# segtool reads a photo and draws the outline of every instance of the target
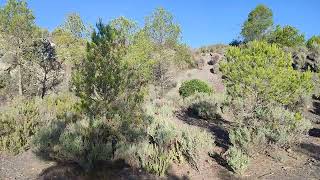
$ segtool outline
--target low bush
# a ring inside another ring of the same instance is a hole
[[[15,154],[22,152],[30,148],[30,144],[32,137],[37,134],[39,130],[47,124],[60,118],[65,117],[64,119],[72,120],[77,113],[72,113],[75,106],[74,106],[77,101],[75,97],[68,93],[62,93],[57,95],[51,95],[47,96],[43,99],[37,98],[32,99],[18,98],[15,99],[3,108],[0,111],[0,150]]]
[[[247,143],[252,145],[257,144],[274,143],[280,146],[289,146],[298,141],[300,137],[307,132],[310,127],[310,121],[304,118],[301,113],[297,112],[293,112],[280,106],[276,105],[271,105],[263,106],[259,105],[248,99],[240,101],[236,102],[236,104],[233,100],[230,104],[230,108],[229,110],[233,111],[234,120],[238,126],[236,126],[235,130],[230,132],[230,140],[235,142],[237,144],[231,143],[245,149],[254,149],[243,144]],[[252,106],[246,105],[251,104]]]
[[[213,137],[207,132],[201,129],[182,124],[176,124],[179,122],[174,122],[173,118],[173,110],[168,110],[168,106],[164,105],[162,107],[158,107],[151,105],[147,112],[154,117],[152,122],[147,131],[150,138],[152,142],[160,147],[167,147],[167,151],[175,154],[174,159],[180,162],[186,159],[188,163],[196,167],[197,158],[201,150],[209,152],[209,151],[213,146]]]
[[[184,99],[182,107],[185,108],[190,115],[196,116],[203,119],[210,120],[214,120],[220,117],[221,116],[223,107],[226,105],[227,100],[225,94],[219,93],[221,94],[213,94],[209,95],[205,93],[197,93],[193,95]]]
[[[243,153],[241,149],[234,147],[230,147],[226,153],[227,155],[227,161],[228,165],[232,168],[234,172],[241,174],[243,174],[248,167],[250,160],[249,162],[249,157],[244,153]]]
[[[84,116],[74,122],[70,121],[54,121],[44,129],[43,127],[33,141],[35,147],[34,151],[38,154],[44,157],[61,161],[69,161],[76,162],[84,168],[88,170],[94,167],[95,163],[100,160],[123,159],[129,164],[134,167],[140,167],[149,172],[162,176],[173,162],[187,162],[196,167],[197,167],[196,161],[200,151],[206,150],[209,151],[213,146],[214,141],[210,133],[200,129],[181,124],[176,124],[171,118],[173,118],[173,108],[162,104],[161,108],[154,104],[148,104],[145,109],[146,115],[143,120],[144,128],[138,128],[133,125],[127,125],[116,117],[112,119],[96,119],[92,121]],[[130,128],[131,132],[126,132]]]
[[[282,107],[274,107],[271,111],[268,124],[266,126],[266,135],[272,143],[276,143],[277,145],[282,147],[285,146],[289,146],[297,142],[301,139],[302,135],[306,134],[311,127],[311,122],[307,119],[305,119],[301,113],[297,112],[295,113],[285,109]]]
[[[267,144],[266,143],[266,139],[265,134],[262,128],[255,130],[247,127],[237,127],[233,129],[232,129],[229,134],[229,138],[232,145],[237,148],[241,149],[242,152],[251,157],[258,153],[262,151]]]
[[[39,115],[39,107],[36,100],[29,100],[21,98],[17,98],[7,106],[1,109],[0,116],[0,151],[4,151],[15,154],[24,151],[29,148],[29,144],[30,140],[37,132],[43,123]]]
[[[236,165],[241,166],[241,159],[245,157],[253,157],[258,153],[263,153],[268,145],[273,144],[283,148],[288,148],[298,142],[304,134],[306,134],[311,127],[310,121],[304,118],[300,112],[293,112],[281,106],[272,104],[259,104],[254,97],[254,96],[250,98],[244,99],[240,98],[236,100],[230,101],[229,108],[233,113],[235,125],[229,133],[229,138],[234,150],[230,150],[232,153],[228,157],[228,164],[237,172],[239,168],[241,173],[243,168]]]
[[[193,79],[191,80],[190,80],[183,82],[180,88],[179,87],[179,92],[182,97],[185,98],[194,94],[197,92],[203,93],[212,94],[213,90],[206,82],[197,79]]]
[[[146,112],[149,116],[149,120],[150,124],[147,128],[147,138],[141,139],[140,143],[121,145],[116,153],[116,158],[125,159],[127,163],[133,166],[141,167],[150,172],[152,172],[161,176],[165,174],[166,171],[172,163],[181,163],[185,162],[189,163],[192,167],[197,168],[197,162],[200,152],[208,152],[212,149],[214,140],[211,134],[199,128],[191,127],[184,124],[179,124],[172,120],[173,116],[173,109],[165,104],[160,107],[152,103],[147,106]]]
[[[59,121],[53,122],[48,126],[40,130],[40,131],[33,141],[34,147],[35,145],[34,151],[40,156],[45,158],[52,159],[64,162],[65,161],[71,161],[77,163],[86,169],[91,169],[96,161],[101,160],[106,160],[111,159],[112,155],[112,148],[111,139],[109,134],[111,130],[106,127],[102,127],[103,125],[102,121],[96,121],[91,125],[87,119],[83,119],[76,122],[68,123],[63,122]]]
[[[210,120],[215,119],[219,117],[217,112],[218,110],[217,104],[212,103],[204,101],[200,101],[202,102],[195,103],[190,106],[188,110],[189,112],[190,113],[194,115],[203,119],[205,119]]]

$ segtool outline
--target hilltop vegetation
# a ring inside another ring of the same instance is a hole
[[[216,45],[203,47],[194,51],[181,41],[181,28],[171,13],[162,8],[158,8],[147,18],[141,28],[136,22],[125,17],[119,17],[108,22],[98,21],[95,27],[84,22],[78,13],[70,13],[61,25],[51,32],[36,25],[34,15],[25,1],[9,0],[0,9],[0,153],[17,155],[30,150],[40,158],[61,163],[72,162],[80,166],[84,177],[93,172],[101,162],[122,160],[133,169],[142,169],[146,172],[161,177],[166,176],[173,165],[185,165],[200,172],[202,160],[217,156],[225,162],[224,166],[240,176],[245,173],[252,160],[271,146],[287,150],[296,145],[314,125],[304,114],[311,105],[311,97],[319,97],[320,36],[315,35],[306,41],[305,36],[294,27],[274,25],[272,10],[263,5],[259,5],[250,13],[241,30],[242,39],[236,39],[228,45]],[[222,93],[208,81],[191,77],[186,81],[180,82],[177,76],[195,68],[202,70],[202,66],[213,66],[205,75],[222,78],[225,89]],[[211,127],[194,125],[203,122],[210,124],[224,123],[226,136],[221,137]],[[211,56],[211,61],[203,60],[207,56]],[[186,120],[193,117],[193,124]],[[222,153],[218,153],[217,148],[222,148]]]

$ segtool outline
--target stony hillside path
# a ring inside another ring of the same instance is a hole
[[[179,97],[179,88],[184,81],[194,79],[199,79],[205,81],[214,88],[215,92],[223,92],[224,90],[224,86],[220,74],[215,74],[210,72],[210,69],[214,67],[213,65],[209,65],[208,63],[211,57],[208,53],[207,55],[200,57],[205,61],[203,67],[199,68],[190,69],[179,72],[178,73],[174,75],[174,79],[177,84],[176,87],[173,88],[168,91],[165,96],[170,99],[173,97]]]

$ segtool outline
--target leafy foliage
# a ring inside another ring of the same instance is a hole
[[[153,42],[158,45],[163,46],[165,45],[170,47],[174,46],[180,37],[180,26],[175,23],[174,23],[172,14],[168,12],[163,8],[157,8],[153,14],[145,19],[145,29],[147,33]]]
[[[275,45],[271,45],[265,42],[253,41],[255,42],[248,43],[244,48],[234,47],[230,47],[226,55],[226,60],[220,64],[221,70],[226,78],[225,82],[228,88],[229,94],[233,97],[244,97],[248,95],[252,95],[256,97],[258,102],[262,103],[267,102],[276,102],[285,105],[293,105],[298,102],[300,97],[311,92],[313,87],[311,79],[311,72],[299,72],[294,70],[291,65],[292,61],[291,56]]]
[[[248,18],[244,23],[241,32],[241,34],[246,42],[256,40],[260,40],[265,38],[273,24],[273,14],[271,10],[267,7],[264,5],[258,5],[256,8],[249,13]]]
[[[179,92],[182,97],[185,98],[192,95],[196,93],[196,92],[203,93],[211,94],[213,91],[212,87],[211,87],[205,82],[201,80],[195,79],[191,80],[189,80],[182,83],[181,87],[179,88]]]
[[[319,49],[320,43],[320,36],[312,36],[307,42],[306,44],[309,49],[313,49],[318,47]]]
[[[294,47],[300,46],[304,45],[305,41],[304,35],[299,33],[299,31],[295,28],[291,26],[284,26],[283,28],[278,25],[274,31],[272,32],[271,33],[268,39],[269,42],[278,44],[279,46]]]
[[[121,104],[121,102],[127,102],[134,101],[135,103],[130,104],[130,108],[137,107],[140,101],[141,103],[141,87],[145,86],[145,82],[135,78],[135,71],[130,71],[127,63],[123,59],[127,52],[127,46],[125,43],[125,37],[110,25],[104,25],[101,21],[97,25],[98,32],[94,32],[92,36],[92,41],[87,48],[87,57],[79,68],[74,77],[74,82],[76,93],[82,100],[82,108],[91,116],[98,114],[107,114],[112,118],[112,109],[116,110],[118,105],[125,105],[121,107],[123,108],[129,104]]]
[[[241,174],[245,173],[244,172],[248,167],[248,165],[250,161],[248,156],[239,149],[235,147],[232,147],[228,149],[227,154],[227,162],[230,167],[234,170],[234,172]]]
[[[12,105],[7,107],[1,112],[0,119],[1,134],[0,139],[0,147],[1,151],[6,151],[15,154],[25,150],[29,147],[29,142],[31,138],[39,129],[41,121],[39,114],[38,108],[34,101],[26,101],[22,99],[16,99],[12,104]]]
[[[13,100],[10,104],[0,110],[0,150],[9,152],[13,154],[16,154],[30,148],[30,143],[33,136],[37,134],[40,129],[46,124],[57,119],[57,118],[68,117],[72,118],[73,115],[70,114],[76,101],[76,99],[70,94],[63,94],[59,95],[51,95],[44,98],[46,99],[34,99],[30,100],[22,98],[17,98]]]
[[[71,161],[76,162],[82,166],[86,168],[91,168],[96,161],[101,160],[106,160],[111,158],[112,154],[112,148],[111,141],[108,141],[109,134],[109,129],[105,126],[103,122],[98,120],[94,121],[94,124],[89,124],[90,121],[83,119],[84,120],[77,121],[73,123],[72,122],[67,124],[63,122],[59,121],[54,121],[48,126],[41,130],[34,140],[35,150],[36,152],[44,157],[49,158],[53,158],[57,160],[64,161]]]
[[[67,32],[73,35],[73,37],[78,38],[86,38],[90,36],[92,30],[91,30],[90,26],[86,25],[81,18],[79,14],[75,13],[70,13],[72,14],[68,14],[63,25],[62,25],[61,29],[63,29]]]
[[[149,137],[147,142],[142,143],[129,146],[129,148],[125,146],[123,148],[128,149],[130,153],[122,153],[120,154],[127,154],[127,156],[123,158],[132,162],[132,154],[136,154],[136,158],[142,160],[142,167],[159,175],[163,175],[170,165],[174,162],[180,163],[186,161],[193,167],[197,169],[197,160],[200,152],[202,151],[209,152],[213,146],[213,137],[207,132],[201,129],[181,124],[177,124],[172,120],[173,116],[173,109],[166,104],[159,106],[155,105],[152,101],[150,105],[149,102],[146,107],[146,112],[149,116],[150,123],[147,129],[147,133]]]

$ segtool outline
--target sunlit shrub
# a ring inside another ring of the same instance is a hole
[[[152,103],[151,103],[146,106],[146,112],[149,116],[149,125],[147,128],[147,132],[148,138],[142,139],[140,143],[127,144],[119,145],[119,148],[116,153],[116,158],[125,159],[127,163],[133,166],[141,167],[148,171],[161,176],[164,175],[169,166],[173,163],[180,163],[185,162],[189,163],[192,167],[197,168],[197,162],[200,152],[208,152],[212,149],[214,140],[212,136],[207,132],[199,128],[193,127],[173,121],[173,108],[166,105],[159,107]]]
[[[292,68],[292,59],[290,54],[284,52],[282,49],[275,45],[271,45],[266,42],[253,41],[248,43],[245,47],[230,47],[226,54],[226,60],[220,63],[220,68],[225,78],[225,82],[229,94],[233,97],[245,97],[251,95],[259,97],[259,102],[264,103],[275,102],[283,105],[292,106],[298,101],[301,96],[308,95],[312,92],[313,86],[311,79],[312,75],[310,72],[301,72],[297,71]]]
[[[228,165],[232,168],[234,172],[241,174],[243,174],[248,167],[250,160],[249,162],[249,157],[244,153],[243,153],[241,149],[234,147],[230,147],[227,152],[227,161]]]
[[[33,141],[34,146],[34,150],[37,154],[46,159],[53,159],[58,160],[63,162],[68,161],[76,162],[80,165],[86,169],[92,168],[94,164],[99,160],[106,160],[111,159],[112,155],[112,148],[110,136],[110,131],[107,127],[103,127],[102,121],[96,121],[91,125],[87,119],[83,119],[76,122],[67,124],[61,121],[53,122],[44,128],[40,130],[40,131]]]
[[[182,83],[181,87],[179,88],[179,92],[182,97],[185,98],[192,95],[196,93],[196,92],[203,93],[211,94],[213,91],[212,87],[211,87],[205,82],[201,80],[195,79],[191,80],[189,80]]]
[[[70,94],[66,93],[62,93],[57,95],[51,95],[47,96],[43,99],[37,98],[32,99],[18,98],[15,99],[7,105],[0,110],[0,150],[9,152],[15,154],[22,152],[30,148],[30,144],[32,137],[37,134],[39,130],[52,121],[63,118],[70,121],[77,115],[74,110],[77,99]]]
[[[30,100],[19,98],[16,99],[6,107],[2,108],[0,114],[0,150],[9,152],[15,154],[24,151],[29,148],[29,144],[30,140],[37,132],[43,123],[39,113],[39,107],[36,100]]]

